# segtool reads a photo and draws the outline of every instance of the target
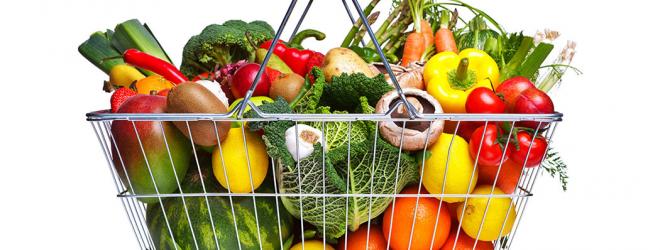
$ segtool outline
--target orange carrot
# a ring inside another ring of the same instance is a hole
[[[434,37],[432,28],[430,23],[426,20],[421,20],[420,25],[421,23],[421,32],[424,36],[426,42],[425,46],[426,45],[425,49],[432,45],[434,41]]]
[[[426,43],[424,35],[420,32],[411,32],[406,39],[404,46],[403,55],[402,54],[401,65],[407,67],[411,63],[420,60],[422,56],[425,51],[426,46],[425,45]]]
[[[450,29],[449,18],[449,11],[443,10],[441,13],[441,19],[440,26],[438,30],[435,35],[435,44],[436,52],[438,53],[446,51],[451,51],[458,54],[458,51],[452,30]]]
[[[408,0],[410,10],[413,21],[413,31],[407,36],[401,61],[402,66],[406,67],[413,62],[420,61],[426,50],[433,40],[433,32],[428,22],[423,19],[423,13],[426,0]]]

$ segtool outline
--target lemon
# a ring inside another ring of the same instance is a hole
[[[511,199],[507,197],[490,197],[490,204],[488,197],[472,197],[457,207],[457,218],[462,221],[462,228],[465,233],[471,237],[476,239],[478,234],[478,240],[483,241],[492,241],[504,236],[508,235],[511,231],[517,215],[516,214],[515,207]],[[473,194],[484,194],[489,195],[491,191],[492,187],[488,185],[481,185],[474,190]],[[493,194],[500,195],[506,194],[497,187],[493,190]],[[462,213],[465,206],[465,214]],[[486,207],[488,207],[488,211],[486,213]],[[481,225],[483,219],[483,227]],[[479,232],[481,226],[481,234]]]
[[[265,145],[259,136],[255,134],[240,128],[231,128],[228,133],[226,139],[221,143],[220,147],[215,146],[212,156],[212,161],[213,171],[216,178],[224,188],[234,193],[248,193],[253,191],[259,187],[264,180],[267,173],[269,160]],[[245,146],[244,140],[243,136],[245,136]]]
[[[307,250],[333,250],[335,249],[331,246],[327,244],[325,244],[325,249],[323,242],[318,240],[305,240],[304,245],[304,249]],[[304,243],[300,242],[290,248],[290,250],[303,250],[303,244]]]
[[[462,194],[466,195],[472,192],[477,182],[478,172],[475,168],[474,162],[470,155],[468,143],[462,138],[458,136],[453,136],[452,134],[442,133],[438,141],[429,148],[431,155],[425,162],[423,172],[423,177],[422,182],[427,191],[432,194],[442,194],[444,181],[444,194]],[[465,201],[465,197],[446,197],[441,200],[450,203]],[[449,150],[451,143],[451,152]]]

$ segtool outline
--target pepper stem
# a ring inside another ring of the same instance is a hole
[[[456,70],[456,78],[457,80],[462,82],[465,81],[468,76],[468,72],[469,60],[468,58],[462,58]]]
[[[477,80],[476,72],[469,69],[469,58],[462,58],[459,63],[456,69],[450,70],[447,75],[450,87],[454,89],[459,90],[465,91],[471,88],[476,84]]]

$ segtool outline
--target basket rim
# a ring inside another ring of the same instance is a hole
[[[221,114],[195,113],[112,113],[108,110],[99,110],[86,113],[86,121],[113,121],[117,120],[136,121],[197,121],[201,120],[212,121],[274,121],[278,120],[301,121],[358,121],[362,120],[369,121],[431,121],[435,120],[458,121],[526,121],[551,122],[558,122],[563,120],[563,113],[557,112],[550,114],[483,114],[459,113],[420,114],[420,117],[410,118],[394,118],[387,114],[293,114],[289,113],[281,114],[265,114],[259,118],[241,118],[233,117],[233,113]]]

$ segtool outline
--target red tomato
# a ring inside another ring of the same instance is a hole
[[[465,106],[468,113],[504,113],[506,109],[506,105],[503,100],[498,97],[496,93],[491,90],[490,88],[480,87],[475,89],[468,95]]]
[[[488,125],[477,128],[471,136],[469,144],[471,156],[481,165],[488,166],[498,166],[503,161],[507,160],[511,150],[509,146],[505,152],[503,149],[504,147],[500,144],[499,139],[501,137],[502,133],[498,126],[489,123]],[[477,160],[477,153],[479,153],[479,156]],[[482,149],[479,151],[480,145]],[[483,141],[481,140],[483,136]]]
[[[459,136],[463,137],[466,141],[470,141],[471,136],[476,129],[485,124],[484,122],[470,121],[465,121],[461,122],[457,132]]]
[[[518,142],[519,146],[518,150],[512,142],[510,142],[509,148],[511,148],[511,160],[519,165],[523,165],[525,162],[526,157],[527,161],[526,167],[534,167],[540,164],[548,146],[546,139],[540,136],[538,136],[532,140],[533,135],[529,132],[525,131],[519,131],[516,135]],[[529,151],[529,157],[526,156]]]
[[[531,88],[535,88],[535,86],[528,78],[517,76],[519,77],[514,77],[507,80],[503,82],[497,87],[496,92],[503,95],[507,108],[509,112],[513,111],[516,101],[522,92],[527,89]]]

